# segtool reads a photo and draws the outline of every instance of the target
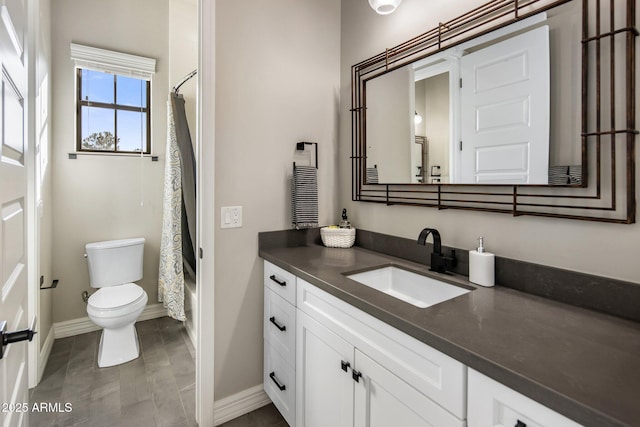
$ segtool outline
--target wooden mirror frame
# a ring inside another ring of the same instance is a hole
[[[626,9],[622,20],[614,16],[621,0],[492,0],[487,3],[401,44],[352,66],[351,74],[352,96],[352,200],[393,205],[405,205],[504,213],[520,216],[526,215],[628,224],[635,223],[636,203],[635,141],[637,133],[635,122],[635,42],[638,32],[635,26],[636,0],[624,0]],[[582,78],[581,135],[583,177],[581,186],[445,184],[366,184],[366,81],[487,33],[570,1],[582,1]],[[615,94],[621,92],[625,94],[623,113]],[[615,44],[616,37],[624,37],[624,49]],[[624,78],[615,78],[623,72]]]

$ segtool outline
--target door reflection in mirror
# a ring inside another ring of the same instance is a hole
[[[541,14],[528,23],[520,22],[517,28],[507,28],[417,61],[404,67],[366,81],[366,155],[368,168],[377,165],[378,183],[539,184],[580,184],[581,160],[579,117],[574,113],[580,105],[580,82],[576,77],[580,63],[575,40],[579,39],[579,12],[575,2],[565,7],[560,7],[548,16]],[[431,177],[432,166],[439,166],[440,177]],[[416,114],[424,118],[420,124],[414,120]]]

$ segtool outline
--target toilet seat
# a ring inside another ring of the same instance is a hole
[[[122,307],[136,302],[142,298],[145,294],[144,289],[134,283],[128,283],[120,285],[101,288],[89,297],[88,304],[92,307],[101,311],[118,309]]]

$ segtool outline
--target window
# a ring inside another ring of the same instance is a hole
[[[90,151],[128,153],[150,153],[150,81],[142,79],[86,69],[77,67],[77,151]]]
[[[75,62],[76,76],[76,152],[97,152],[151,154],[151,105],[150,101],[151,79],[155,71],[155,59],[70,43],[71,59]]]

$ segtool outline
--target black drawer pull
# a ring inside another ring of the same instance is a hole
[[[281,391],[282,391],[286,390],[286,386],[282,384],[277,380],[275,376],[275,372],[271,372],[269,375],[272,380]]]
[[[286,281],[281,281],[277,280],[275,274],[269,277],[271,280],[275,282],[279,285],[283,287],[287,286],[286,285]]]
[[[341,369],[345,372],[347,372],[349,367],[350,367],[350,363],[345,361],[342,361],[341,359]]]
[[[519,420],[517,420],[517,425],[516,423],[515,427],[526,427],[526,423],[523,422]]]
[[[286,331],[286,326],[282,325],[282,326],[276,322],[275,317],[271,317],[270,316],[269,321],[273,324],[281,331]]]
[[[362,376],[361,372],[354,370],[352,370],[352,376],[353,380],[354,380],[359,383],[359,380]]]

